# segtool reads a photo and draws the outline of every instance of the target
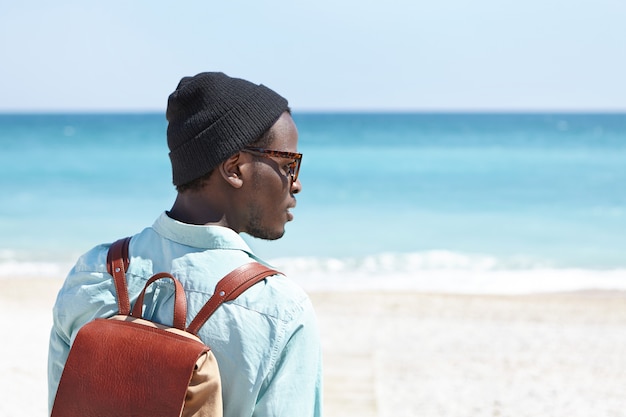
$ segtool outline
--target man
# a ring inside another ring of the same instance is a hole
[[[133,236],[130,245],[131,262],[127,274],[129,293],[133,303],[149,277],[158,272],[170,272],[180,280],[186,290],[189,317],[194,316],[211,295],[218,280],[236,267],[252,261],[264,262],[253,254],[239,234],[243,232],[262,239],[278,239],[284,234],[285,224],[293,219],[291,211],[296,205],[295,196],[302,188],[298,175],[302,155],[297,153],[298,134],[285,99],[267,87],[217,73],[202,73],[192,77],[183,78],[168,100],[167,117],[168,122],[167,137],[177,197],[170,211],[163,213],[152,226]],[[276,275],[256,284],[235,300],[220,307],[198,333],[199,337],[212,348],[221,370],[225,416],[299,416],[321,416],[321,360],[318,330],[310,300],[298,286],[282,275]],[[51,408],[72,340],[82,325],[98,317],[109,317],[117,313],[114,284],[105,266],[109,244],[102,244],[83,255],[69,274],[58,296],[53,312],[54,321],[49,348],[49,403]],[[173,289],[162,282],[146,297],[144,318],[170,324]]]

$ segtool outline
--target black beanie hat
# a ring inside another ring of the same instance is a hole
[[[288,108],[288,101],[264,85],[257,85],[242,79],[232,78],[222,73],[207,72],[191,77],[186,77],[182,79],[173,93],[169,96],[166,117],[168,121],[167,136],[174,185],[185,184],[206,174],[222,162],[262,136]]]

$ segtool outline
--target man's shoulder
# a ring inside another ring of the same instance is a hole
[[[72,271],[77,273],[88,272],[107,272],[107,258],[108,250],[111,244],[112,243],[102,243],[90,249],[79,257],[76,262]]]
[[[250,253],[239,250],[206,250],[184,246],[164,238],[149,227],[132,238],[130,252],[131,260],[127,276],[129,287],[139,289],[152,274],[159,272],[170,272],[181,281],[192,304],[205,303],[213,292],[218,281],[230,271],[246,263],[262,261]],[[303,289],[289,277],[279,273],[268,277],[250,288],[232,302],[233,307],[246,309],[252,313],[264,315],[280,321],[289,321],[296,320],[312,308],[309,298]],[[78,259],[66,280],[65,287],[96,285],[102,289],[101,285],[106,281],[113,285],[107,270],[107,256],[111,243],[102,243],[89,250]]]
[[[286,320],[293,320],[300,316],[304,311],[310,309],[310,301],[308,296],[303,289],[290,278],[281,274],[277,274],[268,278],[262,283],[252,288],[248,298],[252,307],[264,305],[266,313],[275,317]]]
[[[300,286],[287,277],[279,273],[268,277],[250,287],[234,300],[228,303],[226,310],[238,309],[244,314],[261,315],[276,320],[288,322],[298,319],[305,312],[311,309],[309,297]],[[213,292],[219,278],[198,280],[197,274],[191,274],[190,279],[181,278],[187,294],[193,304],[206,302]],[[236,265],[231,265],[231,270],[247,262],[254,262],[255,260],[248,258],[247,260]],[[224,264],[219,266],[223,268]]]

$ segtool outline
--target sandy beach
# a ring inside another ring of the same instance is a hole
[[[457,417],[480,416],[626,416],[626,296],[622,293],[586,293],[522,296],[432,295],[413,293],[313,294],[320,318],[326,363],[326,407],[328,417],[351,416],[453,416]]]
[[[414,292],[325,292],[317,291],[310,293],[319,317],[325,361],[325,416],[330,417],[444,416],[453,417],[486,416],[511,416],[626,417],[626,292],[584,292],[512,296],[429,294]],[[0,364],[0,416],[46,416],[46,366],[47,342],[51,319],[50,310],[61,281],[57,279],[25,279],[1,279],[0,311],[7,320]]]

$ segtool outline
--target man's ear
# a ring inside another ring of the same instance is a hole
[[[238,152],[220,164],[218,167],[220,174],[225,181],[230,185],[235,188],[242,188],[243,182],[241,175],[240,164],[242,162],[241,158],[241,154]]]

